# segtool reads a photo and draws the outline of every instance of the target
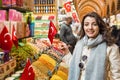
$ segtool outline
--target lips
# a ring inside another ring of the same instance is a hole
[[[89,34],[93,34],[95,32],[93,31],[85,31]]]

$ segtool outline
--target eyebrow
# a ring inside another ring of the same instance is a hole
[[[91,22],[93,23],[97,23],[96,20],[95,22]],[[84,20],[84,23],[88,23],[90,22],[85,22]]]

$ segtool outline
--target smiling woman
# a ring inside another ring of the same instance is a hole
[[[95,18],[91,17],[86,17],[85,21],[84,22],[84,29],[85,33],[89,38],[93,38],[97,36],[99,33],[99,28],[96,22]]]
[[[115,43],[115,41],[111,35],[111,32],[110,27],[108,27],[106,23],[102,20],[101,16],[99,15],[95,12],[91,12],[87,14],[83,17],[83,19],[81,23],[80,38],[80,39],[84,37],[86,35],[91,38],[93,38],[97,36],[99,34],[101,34],[106,42],[107,42],[108,45],[113,45],[111,44]]]
[[[68,80],[120,80],[120,61],[120,54],[119,49],[117,45],[115,45],[114,40],[111,36],[110,31],[110,30],[106,24],[99,15],[95,12],[91,12],[87,14],[83,17],[83,19],[81,25],[80,35],[80,39],[76,44],[70,64],[69,73],[69,75]]]

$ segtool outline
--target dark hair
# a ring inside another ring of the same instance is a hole
[[[84,37],[85,33],[83,28],[84,26],[84,22],[85,18],[89,16],[90,17],[96,18],[95,19],[100,30],[99,33],[103,35],[104,42],[105,41],[106,41],[108,45],[113,45],[111,44],[115,43],[115,41],[113,37],[111,35],[111,30],[109,29],[112,29],[108,26],[107,25],[102,19],[100,16],[101,15],[99,15],[95,12],[91,12],[87,14],[83,17],[83,19],[81,23],[80,37],[80,39]]]

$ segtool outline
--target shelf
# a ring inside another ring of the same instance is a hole
[[[57,8],[57,3],[56,5],[57,1],[58,0],[44,0],[46,1],[40,0],[36,0],[36,2],[34,4],[34,13],[37,14],[56,14]]]
[[[0,7],[1,10],[7,10],[8,11],[10,9],[14,9],[24,13],[28,12],[32,12],[32,10],[22,8],[18,7]]]
[[[36,27],[35,30],[48,30],[48,26],[46,27]]]
[[[34,12],[34,14],[38,15],[37,14],[41,15],[39,14],[46,15],[55,14],[55,10],[53,13],[51,13],[39,12],[38,13]]]
[[[33,4],[36,6],[56,6],[56,4]]]

